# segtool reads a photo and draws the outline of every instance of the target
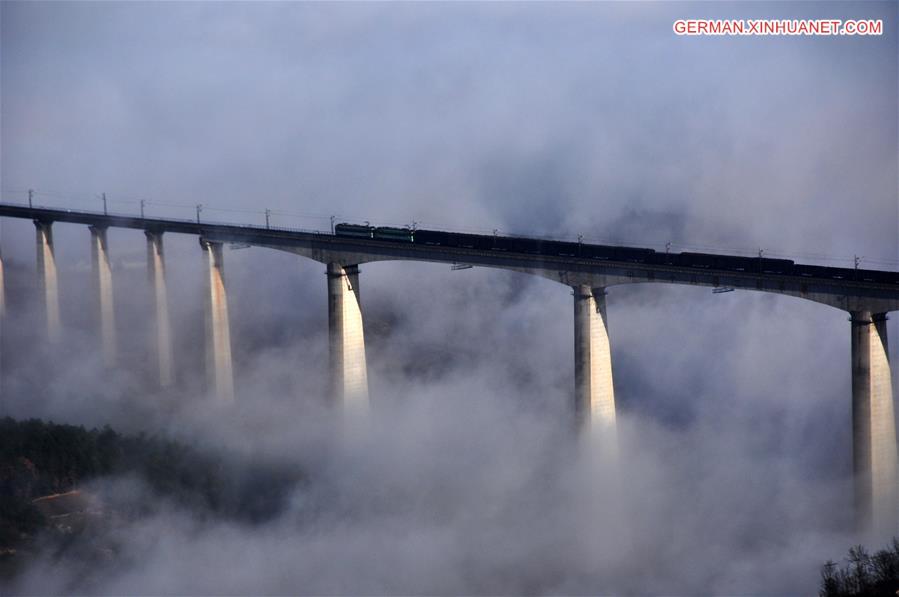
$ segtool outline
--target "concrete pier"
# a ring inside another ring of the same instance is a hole
[[[851,312],[852,405],[853,460],[857,521],[860,532],[873,532],[876,539],[888,539],[899,531],[899,478],[897,474],[897,448],[893,398],[887,339],[886,314],[867,311]]]
[[[117,340],[116,336],[112,279],[111,270],[108,253],[107,228],[97,226],[90,226],[92,266],[95,277],[97,293],[99,301],[99,309],[103,356],[105,365],[112,368],[115,364],[117,355]]]
[[[330,378],[332,395],[335,401],[342,403],[348,412],[364,412],[368,407],[368,393],[367,370],[361,306],[359,293],[358,266],[352,265],[344,267],[337,263],[329,263],[327,268],[330,353]]]
[[[51,344],[58,343],[61,337],[61,325],[57,271],[53,244],[52,229],[52,223],[39,220],[35,220],[36,234],[36,247],[38,283],[43,299],[46,313],[47,337]]]
[[[229,402],[234,400],[234,388],[230,334],[227,298],[224,283],[223,244],[219,242],[211,242],[201,238],[200,244],[206,255],[208,271],[208,292],[206,326],[207,330],[207,372],[210,389],[220,401]]]
[[[575,366],[575,413],[578,430],[590,432],[594,431],[614,437],[616,417],[610,346],[608,332],[604,289],[582,286],[574,286],[574,322]]]
[[[155,309],[155,330],[153,342],[155,349],[160,386],[165,387],[170,386],[174,380],[174,365],[166,279],[162,232],[145,231],[147,239],[147,254],[148,276],[149,282],[153,290]]]
[[[5,294],[4,271],[2,255],[2,252],[0,252],[0,317],[4,317],[6,308],[5,303]]]

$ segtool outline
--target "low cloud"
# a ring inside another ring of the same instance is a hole
[[[75,225],[54,226],[66,340],[54,353],[38,341],[43,324],[34,279],[34,233],[30,221],[0,220],[9,312],[2,325],[2,414],[162,434],[239,459],[301,467],[310,476],[272,520],[256,525],[197,513],[169,502],[110,531],[116,563],[85,571],[68,558],[35,562],[12,589],[22,593],[656,593],[809,593],[817,585],[819,566],[859,539],[851,533],[849,327],[845,313],[788,297],[651,285],[610,288],[608,303],[619,421],[620,465],[611,469],[569,433],[573,345],[571,289],[511,272],[406,263],[362,264],[361,279],[373,404],[371,418],[360,427],[346,426],[325,398],[328,351],[324,267],[289,254],[253,248],[225,252],[238,400],[229,408],[204,399],[203,260],[195,238],[165,235],[178,383],[169,393],[156,390],[149,354],[151,296],[140,263],[145,240],[137,231],[109,231],[122,359],[113,373],[100,364],[87,231]],[[349,5],[2,4],[2,198],[22,201],[33,186],[40,203],[98,210],[97,193],[106,191],[115,210],[136,212],[141,197],[155,215],[190,218],[199,202],[205,218],[261,222],[263,208],[275,209],[275,225],[327,229],[330,219],[551,235],[686,249],[780,252],[798,260],[848,266],[855,255],[886,268],[898,261],[895,4],[811,4]],[[884,18],[881,38],[687,39],[671,34],[673,18],[724,16]],[[157,499],[148,488],[130,479],[106,479],[92,488],[119,504]]]

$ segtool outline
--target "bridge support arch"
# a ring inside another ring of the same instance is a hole
[[[148,279],[153,291],[155,310],[155,326],[153,343],[156,355],[160,386],[165,387],[170,386],[174,380],[174,364],[167,290],[162,232],[146,230],[147,250]]]
[[[331,393],[334,400],[342,404],[345,410],[351,413],[361,413],[367,411],[369,399],[363,323],[359,290],[359,271],[357,265],[342,266],[338,263],[332,262],[327,264],[329,329],[329,368]]]
[[[36,231],[36,248],[38,283],[44,303],[47,329],[47,338],[52,345],[58,343],[61,337],[61,324],[57,272],[53,242],[52,223],[48,221],[34,220]]]
[[[851,329],[853,463],[857,522],[860,532],[870,532],[887,539],[899,531],[899,474],[897,470],[896,429],[887,336],[886,314],[867,311],[852,311],[851,316]]]
[[[214,242],[201,238],[200,244],[205,253],[208,271],[208,290],[206,324],[206,345],[207,373],[210,389],[218,399],[224,402],[231,402],[234,398],[234,388],[231,345],[227,298],[224,281],[223,244],[219,242]]]
[[[574,286],[574,321],[575,389],[574,409],[578,430],[584,432],[596,432],[606,435],[611,440],[615,435],[616,413],[606,310],[605,290],[584,285]]]

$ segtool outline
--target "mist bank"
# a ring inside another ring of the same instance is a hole
[[[236,402],[225,406],[199,390],[203,384],[201,327],[174,326],[183,344],[176,388],[164,393],[147,384],[153,365],[137,360],[110,375],[95,352],[69,350],[48,361],[39,343],[29,342],[28,318],[17,318],[3,328],[5,345],[24,347],[4,374],[4,409],[18,417],[55,414],[62,420],[117,425],[134,432],[159,433],[222,459],[263,467],[272,462],[303,471],[309,482],[291,491],[270,519],[251,523],[157,499],[151,489],[130,477],[99,480],[95,490],[139,515],[108,531],[116,546],[114,562],[89,566],[50,555],[35,562],[15,581],[16,592],[276,593],[353,594],[519,593],[806,592],[817,586],[820,564],[852,543],[848,371],[827,364],[848,361],[848,324],[833,310],[795,300],[747,293],[709,303],[697,289],[609,289],[609,316],[619,409],[619,462],[611,468],[596,447],[579,443],[570,426],[572,375],[571,297],[564,287],[526,276],[479,270],[457,272],[426,265],[377,264],[363,268],[362,278],[372,387],[371,418],[348,425],[325,396],[327,346],[323,284],[316,264],[256,251],[231,251],[228,283],[234,294]],[[143,287],[124,272],[118,296],[126,309],[140,303]],[[276,284],[259,284],[258,261],[294,270]],[[191,252],[169,268],[183,290],[191,284]],[[202,302],[172,303],[182,322],[202,321]],[[88,321],[80,331],[69,321],[65,335],[98,345],[97,331]],[[91,310],[90,299],[72,296],[69,308]],[[28,314],[27,293],[9,302]],[[147,342],[138,328],[133,337],[135,353]]]
[[[278,424],[269,425],[268,447],[279,444],[279,460],[303,471],[306,482],[294,486],[270,517],[236,517],[211,506],[226,496],[213,496],[207,501],[169,499],[136,475],[96,479],[81,488],[126,515],[88,535],[90,544],[108,546],[110,553],[85,565],[84,544],[63,552],[41,553],[11,585],[14,593],[182,593],[427,594],[736,592],[774,593],[811,591],[817,584],[820,564],[852,541],[848,482],[808,478],[795,460],[764,445],[750,428],[702,418],[687,432],[625,414],[619,418],[619,462],[613,467],[597,445],[576,441],[565,421],[540,406],[522,406],[519,396],[479,392],[480,381],[459,380],[418,386],[412,393],[382,404],[361,427],[308,418],[280,428],[277,443],[271,435]],[[177,458],[160,463],[164,472],[219,478],[224,488],[241,487],[252,506],[254,496],[270,500],[272,488],[258,482],[273,455],[245,447],[243,456],[218,452],[217,467],[193,469]],[[239,411],[207,408],[220,432],[246,430]],[[295,449],[302,437],[316,436],[317,452]]]
[[[44,326],[34,278],[34,225],[1,220],[0,233],[9,303],[0,331],[0,415],[163,436],[223,461],[301,470],[309,482],[291,488],[272,518],[249,522],[156,499],[145,483],[115,475],[96,480],[96,490],[123,504],[155,504],[104,533],[117,545],[114,562],[86,569],[66,557],[42,556],[18,578],[11,593],[465,593],[809,593],[816,589],[820,564],[862,539],[851,534],[850,327],[844,312],[790,298],[648,285],[608,288],[608,318],[620,434],[617,468],[571,434],[573,328],[571,288],[515,273],[407,263],[362,264],[360,275],[372,408],[364,425],[349,425],[329,403],[325,266],[287,254],[255,248],[224,253],[236,384],[234,405],[219,405],[205,389],[203,257],[195,238],[165,235],[175,385],[161,392],[150,359],[152,295],[146,282],[145,239],[138,231],[108,231],[120,359],[113,371],[102,365],[87,229],[55,225],[63,341],[49,351],[36,334]],[[99,209],[104,191],[113,209],[136,210],[145,197],[156,215],[193,218],[197,202],[262,222],[262,209],[275,210],[273,225],[325,228],[331,214],[348,221],[592,238],[644,246],[729,249],[802,258],[898,260],[896,3],[333,4],[41,3],[0,2],[0,86],[8,91],[0,102],[3,196],[24,202],[30,187],[49,194],[59,207]],[[671,24],[681,18],[759,18],[883,18],[883,37],[690,38],[673,35]]]

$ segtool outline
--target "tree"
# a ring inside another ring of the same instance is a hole
[[[822,579],[819,593],[820,597],[840,597],[883,596],[895,597],[899,588],[899,538],[894,538],[890,547],[878,551],[872,557],[863,545],[856,545],[849,549],[846,566],[842,568],[832,561],[826,562],[822,568]]]

